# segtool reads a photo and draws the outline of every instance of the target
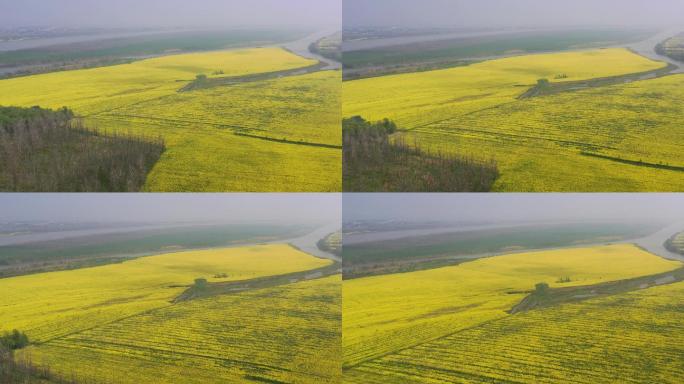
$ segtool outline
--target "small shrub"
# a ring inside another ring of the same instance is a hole
[[[549,80],[544,78],[545,79],[539,79],[537,83],[537,87],[542,88],[546,88],[550,86],[550,82]]]
[[[544,294],[548,293],[549,289],[550,289],[548,284],[544,282],[542,282],[535,285],[535,293],[538,294],[544,295]]]
[[[11,332],[7,332],[3,334],[0,338],[0,343],[5,349],[12,350],[16,350],[24,348],[29,345],[29,338],[25,333],[15,329]]]

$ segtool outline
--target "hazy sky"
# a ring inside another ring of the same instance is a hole
[[[545,27],[568,26],[665,25],[681,24],[684,19],[684,0],[344,0],[344,26],[388,26],[425,27],[448,26],[463,27],[518,26]]]
[[[170,194],[166,194],[0,194],[0,221],[34,221],[38,220],[57,221],[126,221],[160,222],[167,221],[246,221],[341,222],[341,194]]]
[[[267,26],[306,27],[312,26],[331,28],[338,28],[341,22],[341,0],[141,0],[0,0],[0,28],[10,26],[36,26],[49,25],[60,26],[131,27],[157,27],[162,26],[213,27]]]
[[[684,219],[684,195],[672,194],[346,194],[343,198],[344,221],[390,219],[412,221],[463,221],[480,220],[484,221],[537,220],[636,220],[643,219],[680,221]]]

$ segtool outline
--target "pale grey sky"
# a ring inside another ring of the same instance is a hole
[[[338,28],[341,23],[341,0],[155,0],[0,0],[0,27],[36,26],[97,27],[178,27],[229,28],[249,26],[268,27],[305,27]]]
[[[684,195],[678,194],[456,194],[434,194],[345,194],[343,198],[343,211],[344,221],[365,220],[446,221],[533,221],[560,220],[564,221],[585,220],[636,220],[647,219],[657,221],[684,221]]]
[[[70,222],[74,221],[125,222],[212,221],[241,222],[241,221],[316,222],[341,222],[341,194],[232,194],[45,194],[0,194],[0,222],[13,221],[57,221]]]
[[[664,26],[681,25],[684,19],[684,0],[344,0],[344,27],[358,26],[449,27],[498,27],[507,26],[546,27],[583,26]]]

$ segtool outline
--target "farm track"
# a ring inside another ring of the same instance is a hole
[[[340,266],[337,262],[320,268],[292,273],[238,281],[233,281],[221,283],[210,283],[205,287],[200,288],[193,286],[189,288],[181,294],[172,300],[174,304],[187,301],[219,295],[224,295],[240,293],[250,290],[254,290],[268,288],[305,281],[319,279],[340,273]]]
[[[322,62],[319,62],[310,66],[285,70],[246,75],[241,76],[209,78],[203,81],[194,80],[177,91],[181,93],[214,88],[219,87],[236,85],[255,82],[265,81],[275,79],[281,79],[286,77],[306,75],[320,71],[328,65]]]
[[[517,100],[521,100],[568,92],[579,91],[594,88],[606,87],[614,85],[622,85],[640,81],[652,80],[674,74],[680,68],[670,63],[664,68],[654,70],[623,75],[575,81],[550,83],[546,85],[536,85],[519,96]]]
[[[572,287],[550,288],[545,294],[540,294],[533,292],[509,310],[509,314],[514,314],[533,310],[561,305],[565,303],[575,302],[579,302],[595,298],[620,294],[653,287],[672,284],[684,281],[684,267],[679,269],[654,275],[640,277],[624,280],[614,281],[592,285]]]

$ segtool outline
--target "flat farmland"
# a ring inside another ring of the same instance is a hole
[[[20,329],[31,337],[32,346],[17,352],[16,358],[50,370],[60,377],[91,383],[174,383],[181,377],[192,383],[257,382],[338,382],[340,374],[341,334],[341,278],[338,274],[327,277],[317,271],[332,264],[330,260],[318,259],[283,243],[181,252],[146,257],[104,266],[0,279],[0,290],[11,293],[0,306],[1,331]],[[190,288],[201,291],[203,284],[216,285],[257,281],[311,270],[305,279],[293,278],[278,284],[239,289],[194,300],[178,300],[182,293]]]
[[[0,81],[0,104],[25,107],[37,105],[49,108],[69,107],[86,123],[87,127],[109,133],[142,135],[163,138],[167,149],[150,173],[142,190],[167,192],[232,191],[337,191],[341,189],[341,138],[339,134],[340,72],[331,71],[258,77],[258,75],[309,67],[317,63],[277,48],[253,48],[240,50],[176,55],[144,60],[128,64],[82,70],[59,72]],[[226,84],[180,92],[199,75],[205,75],[208,82],[224,79]]]
[[[682,362],[684,338],[682,297],[684,293],[683,282],[633,292],[517,314],[486,323],[458,332],[377,359],[345,372],[346,383],[385,383],[390,382],[413,383],[613,383],[681,383],[684,379],[684,366]]]
[[[341,301],[340,288],[341,280],[339,275],[320,279],[265,289],[185,302],[149,311],[59,338],[38,346],[28,348],[25,353],[35,362],[67,375],[71,372],[86,382],[137,383],[177,383],[181,376],[184,383],[233,383],[256,382],[281,383],[336,383],[340,381],[340,365]]]
[[[389,76],[345,82],[343,86],[343,116],[359,115],[372,120],[390,118],[398,123],[401,131],[398,135],[427,151],[456,153],[484,160],[495,159],[502,174],[494,186],[494,191],[676,191],[684,189],[682,178],[681,148],[684,143],[684,132],[678,129],[681,119],[681,87],[684,77],[675,75],[652,79],[647,74],[642,81],[602,86],[587,85],[581,82],[591,79],[602,79],[658,70],[665,67],[664,63],[652,61],[627,50],[611,49],[524,56],[494,60],[459,68]],[[546,79],[553,85],[567,85],[572,91],[526,98],[519,98],[538,83],[539,79]]]
[[[0,287],[3,292],[13,292],[11,296],[5,299],[0,309],[3,330],[16,328],[24,330],[37,342],[43,342],[148,310],[169,305],[171,301],[193,284],[196,278],[205,278],[210,283],[245,280],[313,269],[329,265],[329,261],[315,258],[286,245],[267,245],[261,246],[217,249],[171,253],[140,258],[117,264],[66,271],[54,272],[0,279]]]
[[[455,266],[406,273],[366,277],[344,281],[343,287],[343,339],[345,380],[349,382],[392,382],[417,382],[430,376],[413,375],[411,363],[393,363],[393,359],[401,359],[404,353],[475,328],[512,317],[527,316],[527,312],[510,316],[508,311],[534,290],[536,284],[545,282],[552,288],[567,288],[587,286],[673,271],[682,266],[679,262],[665,260],[629,244],[612,245],[522,253],[480,259]],[[424,359],[441,360],[442,352],[436,347],[434,356],[429,349],[420,351]],[[445,371],[438,375],[434,382],[444,381],[446,377],[457,379],[458,375]],[[497,382],[493,380],[472,382]]]

